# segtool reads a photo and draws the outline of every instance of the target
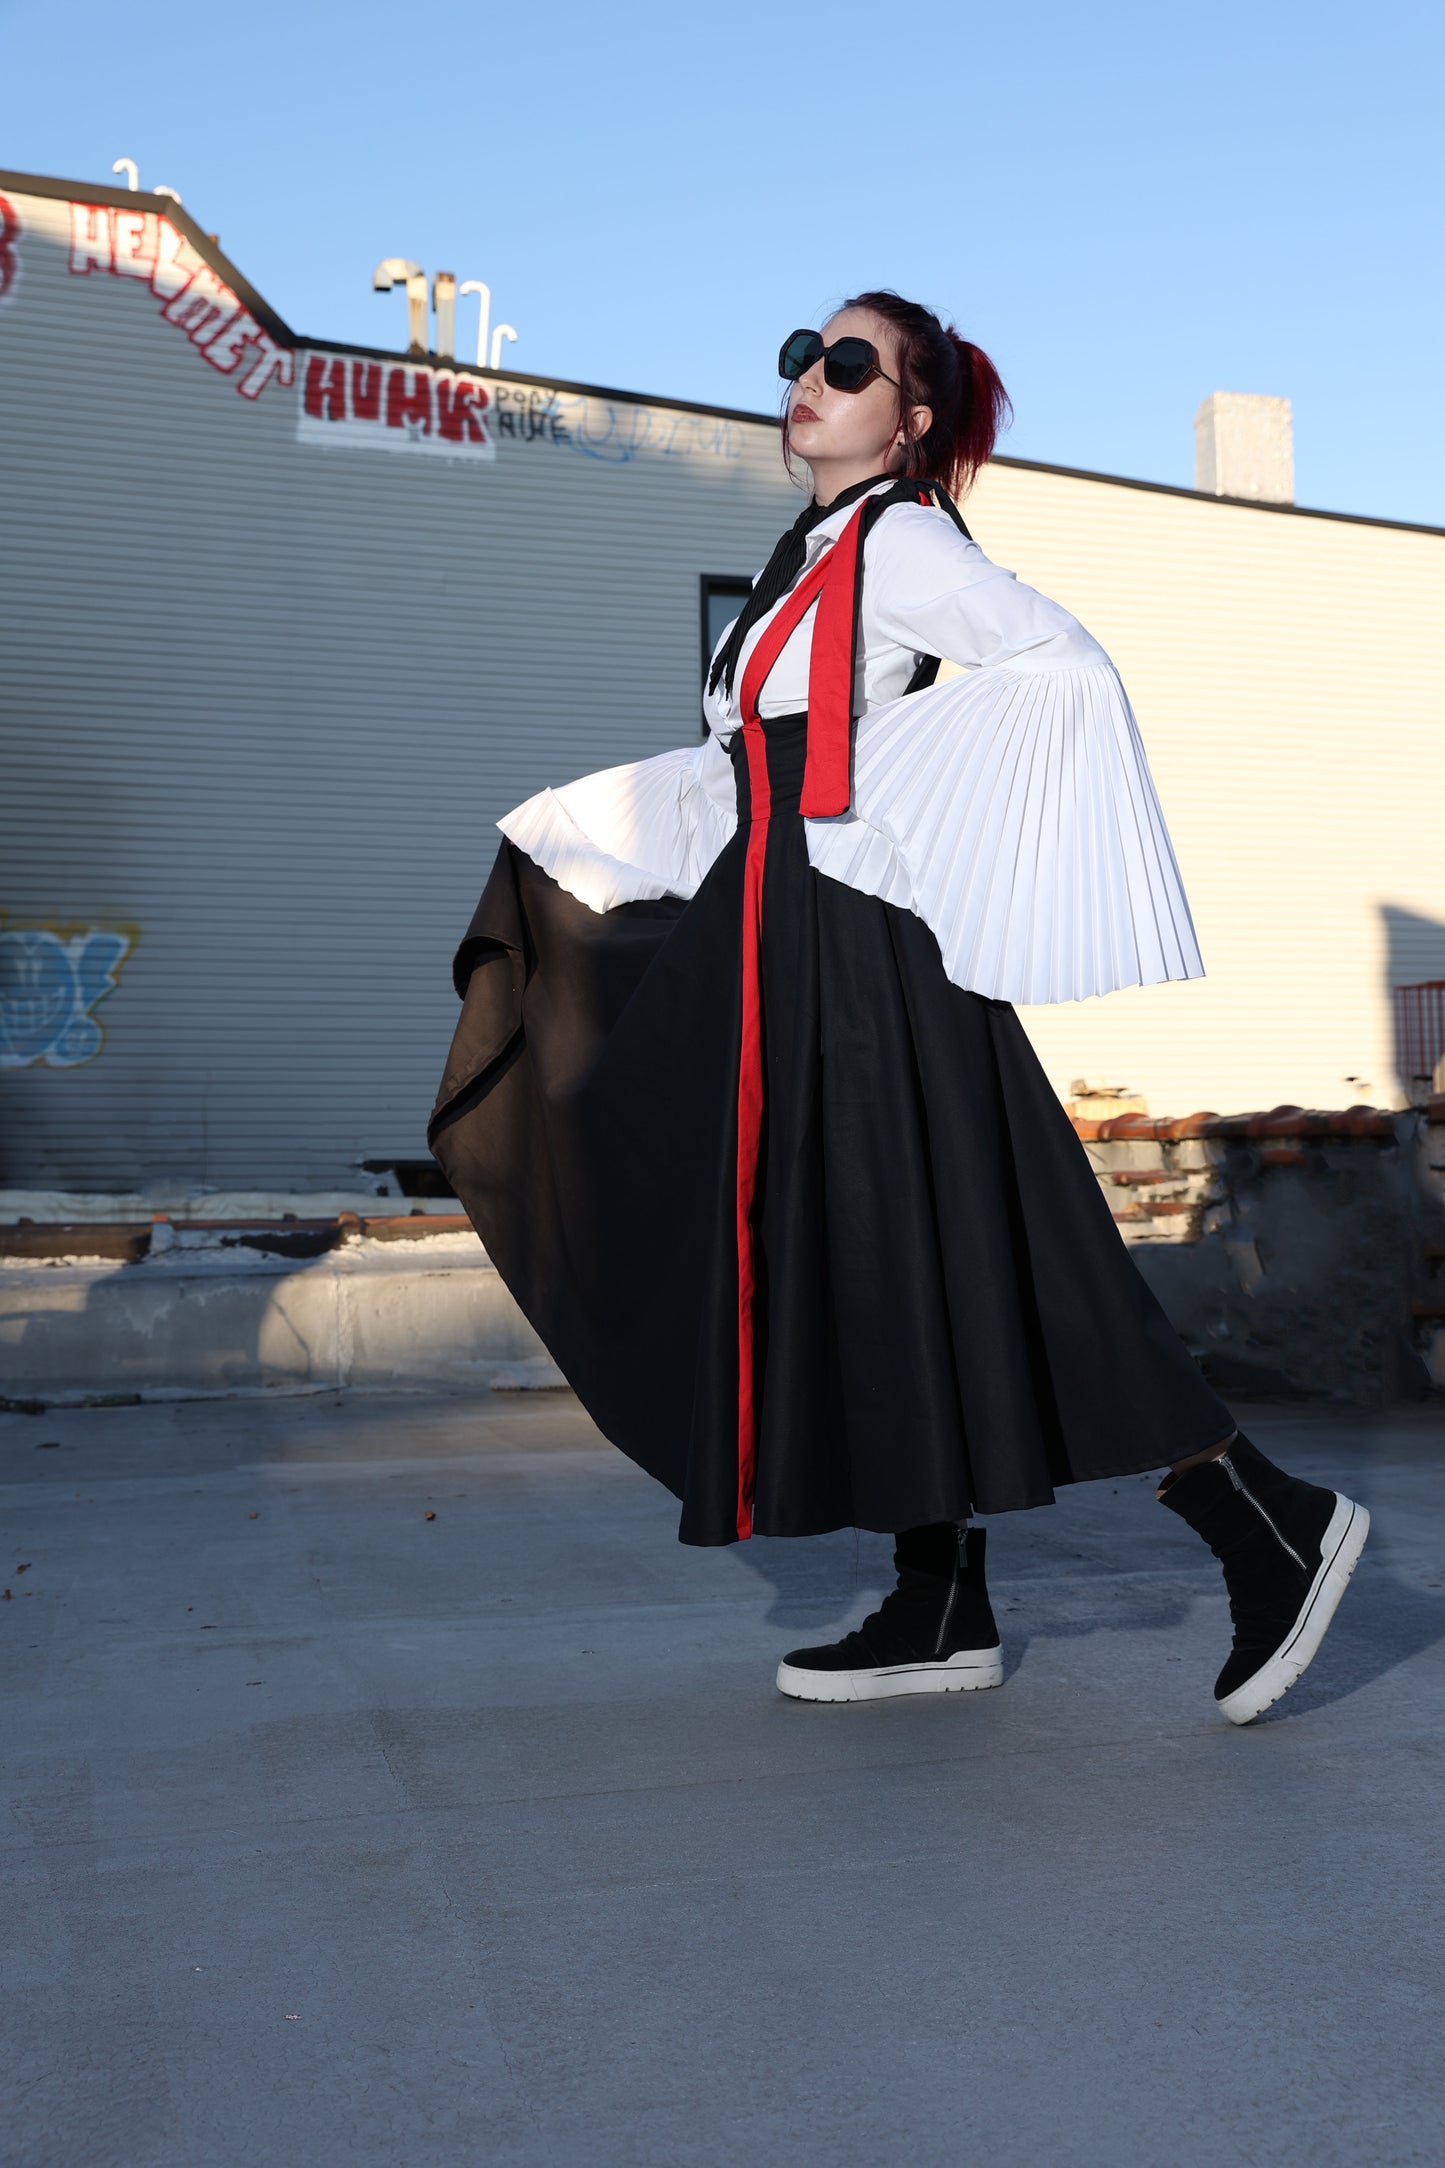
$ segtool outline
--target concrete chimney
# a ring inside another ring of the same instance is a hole
[[[1294,503],[1294,484],[1291,405],[1288,398],[1217,391],[1202,402],[1195,417],[1195,488],[1204,493],[1278,504]]]

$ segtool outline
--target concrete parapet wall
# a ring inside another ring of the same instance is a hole
[[[437,1385],[557,1385],[560,1376],[471,1232],[448,1232],[406,1241],[380,1240],[357,1232],[310,1258],[229,1244],[174,1241],[134,1261],[105,1257],[11,1258],[0,1267],[0,1391],[6,1398],[66,1402],[133,1394],[145,1396]]]
[[[0,1230],[0,1398],[50,1403],[109,1397],[322,1390],[351,1386],[560,1385],[561,1378],[462,1217],[437,1213],[372,1219],[348,1210],[330,1217],[265,1221],[100,1221],[87,1226],[18,1224]],[[1418,1111],[1273,1109],[1266,1113],[1157,1120],[1139,1114],[1075,1123],[1123,1237],[1172,1320],[1222,1393],[1324,1395],[1373,1409],[1445,1389],[1445,1097]]]

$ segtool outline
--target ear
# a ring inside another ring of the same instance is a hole
[[[933,419],[933,410],[928,405],[914,406],[909,412],[908,423],[908,434],[915,441],[921,440],[931,427]],[[903,430],[900,422],[900,442],[903,441]]]

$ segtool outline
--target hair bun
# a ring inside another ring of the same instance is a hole
[[[897,345],[901,403],[905,411],[916,406],[928,406],[933,418],[921,439],[908,439],[906,472],[911,476],[934,475],[956,494],[963,494],[991,455],[998,435],[1012,415],[1012,407],[996,370],[986,354],[922,304],[911,302],[892,290],[877,289],[852,297],[841,306],[869,311],[890,327]]]

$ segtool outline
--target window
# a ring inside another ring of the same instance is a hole
[[[751,590],[751,582],[749,578],[703,575],[700,582],[701,680],[705,682],[710,659],[721,635],[738,613]]]
[[[1445,979],[1396,986],[1394,990],[1397,1072],[1412,1098],[1417,1087],[1424,1084],[1430,1091],[1445,1089]]]

